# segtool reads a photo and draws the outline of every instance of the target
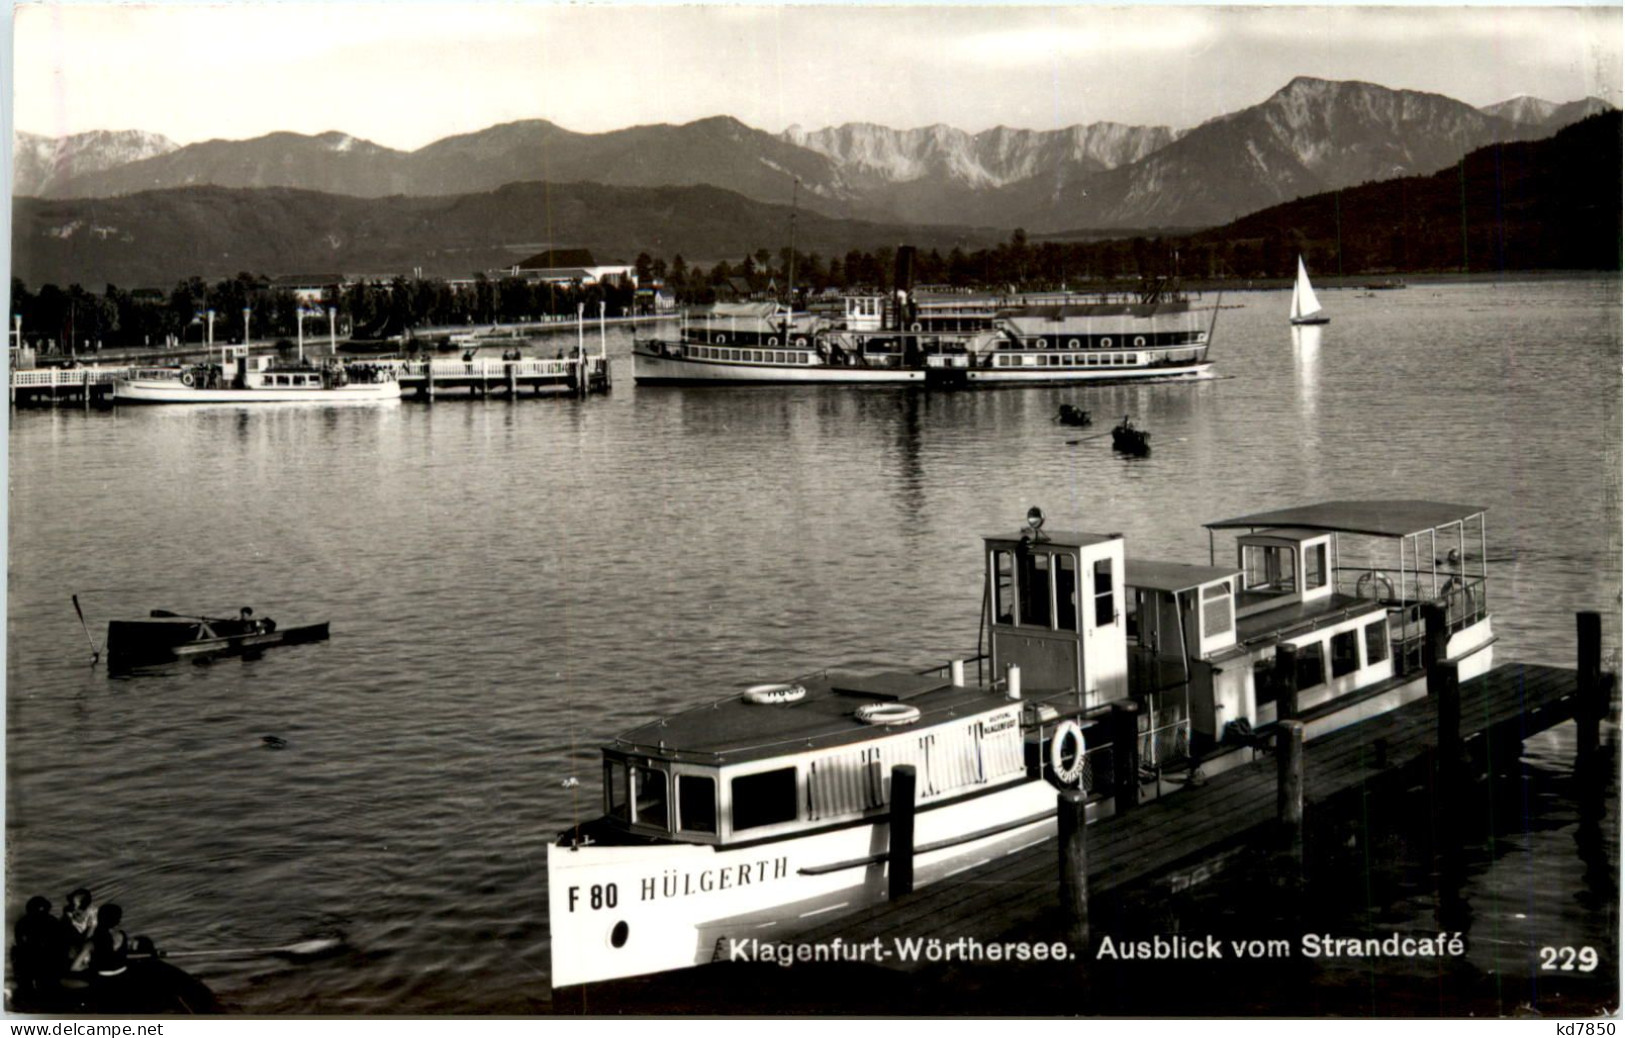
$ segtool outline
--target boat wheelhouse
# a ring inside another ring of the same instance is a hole
[[[917,769],[914,874],[919,885],[1054,836],[1057,789],[1085,790],[1091,819],[1113,812],[1117,797],[1152,798],[1181,791],[1194,777],[1250,762],[1280,719],[1301,720],[1310,739],[1425,695],[1426,668],[1449,661],[1469,675],[1487,668],[1492,640],[1484,590],[1482,510],[1425,502],[1334,502],[1213,523],[1210,531],[1237,530],[1234,563],[1200,565],[1132,560],[1120,534],[1048,532],[1036,508],[1024,529],[983,537],[984,640],[989,652],[934,669],[815,674],[748,688],[627,732],[603,748],[604,814],[564,831],[548,853],[553,985],[564,986],[708,963],[730,939],[786,935],[886,898],[892,767],[905,763]],[[1423,566],[1421,546],[1440,547],[1440,534],[1456,539],[1456,554]],[[1358,552],[1356,541],[1378,542],[1381,567],[1400,560],[1392,575]],[[1476,529],[1479,566],[1462,565]]]

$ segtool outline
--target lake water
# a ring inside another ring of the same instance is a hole
[[[344,953],[307,964],[248,954],[184,959],[234,1011],[261,1014],[549,1012],[545,846],[562,826],[597,813],[596,745],[634,723],[735,689],[825,666],[931,665],[974,650],[981,597],[980,534],[1017,528],[1034,503],[1061,529],[1123,531],[1135,556],[1207,562],[1205,521],[1310,500],[1356,497],[1428,498],[1488,506],[1498,659],[1573,665],[1575,610],[1602,610],[1605,653],[1617,663],[1620,642],[1621,300],[1617,280],[1425,284],[1367,298],[1332,290],[1322,298],[1334,319],[1315,344],[1292,340],[1285,292],[1225,295],[1211,351],[1220,379],[1189,384],[944,393],[862,388],[639,389],[632,384],[627,333],[610,332],[615,391],[592,399],[459,400],[344,409],[21,411],[12,412],[6,741],[7,913],[14,920],[27,897],[88,886],[171,952],[271,947],[342,931]],[[1581,820],[1569,795],[1572,736],[1559,731],[1529,744],[1520,809],[1534,835],[1489,833],[1464,882],[1473,975],[1448,997],[1479,998],[1493,974],[1497,1012],[1544,1006],[1540,978],[1497,949],[1512,935],[1606,948],[1605,982],[1615,992],[1618,893],[1581,828],[1599,826],[1604,856],[1617,863],[1617,784],[1602,822]],[[94,666],[69,597],[78,593],[99,644],[108,619],[251,606],[283,624],[331,619],[330,642],[116,679]],[[1382,896],[1359,904],[1385,927],[1433,929],[1427,868],[1398,834],[1358,880]],[[1381,1013],[1389,985],[1412,985],[1414,970],[1351,978],[1326,969],[1302,980],[1309,990],[1374,992],[1341,1011]],[[1126,460],[1093,436],[1127,413],[1152,433],[1153,456]],[[1167,909],[1198,921],[1224,917],[1214,899],[1249,897],[1221,879]],[[1063,401],[1094,411],[1094,430],[1061,428],[1052,418]],[[1176,1012],[1153,999],[1118,1011]]]

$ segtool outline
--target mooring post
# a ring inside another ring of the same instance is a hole
[[[1424,625],[1424,642],[1423,667],[1430,669],[1437,663],[1446,660],[1448,638],[1447,615],[1443,606],[1432,602],[1421,605],[1421,609]]]
[[[1086,804],[1088,795],[1081,790],[1067,789],[1058,792],[1057,800],[1060,900],[1066,920],[1073,949],[1077,953],[1089,947],[1089,907]]]
[[[1276,692],[1277,722],[1294,718],[1298,714],[1297,701],[1297,685],[1298,651],[1296,646],[1280,644],[1277,648],[1273,671],[1273,681]]]
[[[91,406],[91,373],[89,368],[82,369],[83,408],[88,411]]]
[[[1600,740],[1600,722],[1607,708],[1601,701],[1604,686],[1601,677],[1601,614],[1593,611],[1581,611],[1576,614],[1578,652],[1576,693],[1574,707],[1577,741],[1577,757],[1588,760],[1598,748]]]
[[[914,871],[913,867],[916,796],[916,768],[911,765],[897,765],[892,768],[888,860],[888,897],[894,900],[912,893],[914,884]]]
[[[1131,700],[1122,700],[1111,703],[1111,719],[1113,744],[1115,813],[1121,815],[1135,808],[1139,802],[1139,746],[1138,703]]]
[[[429,402],[433,402],[435,394],[434,385],[434,375],[431,359],[427,358],[424,361],[425,391],[426,398]]]
[[[518,393],[517,368],[518,366],[516,361],[511,360],[506,363],[507,372],[508,392],[510,399],[516,398]]]
[[[1278,777],[1278,822],[1283,832],[1295,836],[1301,829],[1304,817],[1304,725],[1301,721],[1288,720],[1278,723],[1275,749]]]
[[[1459,672],[1457,664],[1443,661],[1436,661],[1427,673],[1426,681],[1428,694],[1435,699],[1437,708],[1438,751],[1442,766],[1452,766],[1459,760],[1461,743],[1460,729],[1461,715]]]

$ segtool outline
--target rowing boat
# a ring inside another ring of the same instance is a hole
[[[236,619],[199,616],[183,616],[156,609],[148,619],[109,622],[106,647],[109,668],[115,670],[174,661],[183,658],[238,654],[268,647],[326,640],[329,636],[329,622],[281,628],[271,618],[254,618],[251,609],[245,608]]]

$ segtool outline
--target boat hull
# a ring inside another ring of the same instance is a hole
[[[1290,318],[1290,323],[1295,326],[1330,324],[1331,318],[1322,316],[1311,316],[1307,317]]]
[[[552,947],[552,984],[556,988],[679,969],[717,961],[761,961],[797,934],[888,899],[889,819],[884,814],[816,832],[728,847],[671,842],[571,846],[560,842],[548,847],[549,916]],[[1030,773],[1027,779],[919,809],[915,817],[914,875],[918,888],[1056,836],[1057,786]],[[1317,703],[1305,715],[1305,739],[1311,741],[1382,715],[1427,696],[1426,674],[1418,672],[1369,690]],[[1492,664],[1493,637],[1488,616],[1452,635],[1445,650],[1463,678],[1484,674]],[[1202,757],[1200,769],[1210,777],[1254,761],[1254,749],[1236,745]],[[1113,801],[1109,797],[1089,805],[1089,821],[1111,815]],[[1157,797],[1161,786],[1142,785],[1140,799]],[[1173,796],[1202,796],[1200,788],[1171,791]],[[1274,721],[1271,707],[1259,719],[1264,725]],[[841,955],[832,945],[819,954]],[[847,947],[845,962],[860,953]]]
[[[1064,385],[1150,380],[1178,381],[1211,378],[1213,363],[1203,360],[1136,365],[1060,367],[1039,364],[1052,358],[1037,352],[1008,353],[1009,365],[972,366],[959,357],[929,357],[924,367],[861,366],[696,360],[644,349],[641,345],[633,351],[635,383],[653,385],[764,384],[920,384],[943,388]]]
[[[797,932],[886,899],[888,824],[884,816],[785,839],[726,848],[692,844],[549,846],[548,864],[553,986],[561,987],[682,968],[717,960],[739,959],[752,938],[772,945]],[[989,859],[1053,837],[1056,789],[1044,780],[1023,780],[1009,787],[920,810],[916,817],[915,883],[922,886]],[[999,830],[972,840],[963,837],[990,829]],[[931,844],[957,841],[933,851]]]
[[[205,388],[185,385],[175,380],[120,380],[114,383],[113,401],[123,404],[224,404],[233,405],[273,403],[338,404],[387,403],[401,400],[400,385],[394,381],[353,384],[329,388],[279,387],[233,388]]]
[[[235,655],[281,645],[298,644],[328,640],[330,624],[326,622],[269,631],[246,632],[175,642],[143,635],[137,628],[150,626],[142,623],[126,624],[115,621],[109,625],[107,648],[109,670],[117,671],[193,658]]]

